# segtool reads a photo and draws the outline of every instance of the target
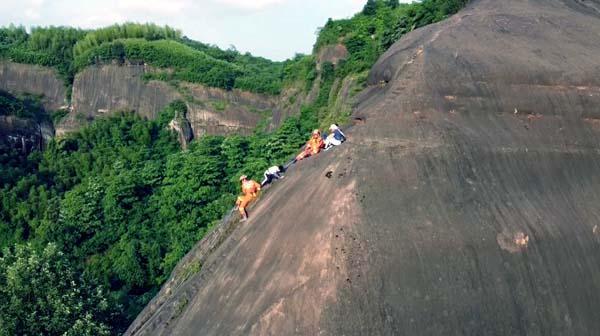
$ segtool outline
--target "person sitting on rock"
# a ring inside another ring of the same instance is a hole
[[[303,151],[295,158],[294,162],[298,161],[310,156],[318,154],[324,146],[324,142],[318,129],[316,129],[312,132],[311,139],[307,142]]]
[[[342,131],[337,124],[332,124],[329,129],[330,133],[327,137],[324,142],[325,144],[325,150],[327,150],[334,146],[338,146],[342,144],[346,139],[345,135]]]
[[[261,183],[261,187],[263,187],[267,184],[272,183],[273,180],[279,179],[283,179],[284,177],[282,173],[284,169],[282,166],[272,166],[265,171],[263,175],[264,177],[263,181]]]
[[[236,207],[240,213],[242,217],[241,222],[248,220],[248,214],[246,210],[249,204],[257,198],[258,194],[261,189],[261,185],[253,180],[249,180],[245,174],[240,177],[241,187],[243,195],[238,197],[236,203]]]

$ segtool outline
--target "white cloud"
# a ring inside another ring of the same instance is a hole
[[[107,12],[95,15],[83,16],[73,16],[70,20],[69,24],[76,27],[87,28],[93,28],[106,26],[127,21],[125,17],[121,14],[110,11],[111,12]]]
[[[143,12],[152,14],[173,15],[182,13],[190,6],[191,2],[190,0],[171,0],[167,1],[161,0],[122,0],[118,2],[117,9],[119,10]]]
[[[337,18],[348,17],[361,10],[367,0],[0,0],[0,27],[11,23],[22,24],[26,26],[69,25],[84,28],[92,28],[130,21],[135,22],[151,22],[161,25],[168,25],[182,30],[183,34],[202,42],[213,43],[225,48],[233,44],[242,52],[250,51],[254,54],[280,60],[293,56],[295,52],[310,53],[315,40],[314,30],[325,23],[328,17]]]
[[[24,11],[25,17],[32,20],[36,20],[40,18],[41,16],[41,10],[45,0],[27,0],[21,5],[24,5]]]
[[[238,9],[255,10],[262,9],[274,5],[283,3],[286,0],[213,0],[218,3],[227,5]]]

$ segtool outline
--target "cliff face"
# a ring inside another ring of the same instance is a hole
[[[48,113],[66,107],[66,90],[63,82],[54,69],[33,65],[21,64],[0,60],[0,90],[10,92],[16,95],[25,94],[31,94],[39,96],[43,107]],[[38,121],[8,116],[0,116],[0,141],[22,150],[25,154],[33,149],[41,149],[54,135],[54,128],[50,121]],[[49,115],[45,119],[50,120]]]
[[[45,67],[25,64],[21,64],[0,60],[0,90],[2,90],[16,94],[20,94],[27,93],[42,96],[42,101],[43,105],[46,110],[57,110],[66,105],[66,89],[62,80],[58,76],[55,70]]]
[[[145,74],[155,70],[145,65],[128,63],[124,65],[111,64],[91,66],[76,75],[73,85],[70,113],[55,126],[57,135],[62,135],[76,130],[98,117],[122,110],[133,110],[145,117],[152,119],[157,117],[158,113],[172,101],[178,99],[184,100],[188,106],[187,122],[196,138],[206,134],[250,134],[257,125],[264,123],[268,130],[273,130],[289,116],[298,114],[302,106],[312,104],[319,92],[319,77],[309,92],[303,92],[303,85],[289,87],[279,96],[269,96],[237,90],[228,91],[185,82],[171,83],[144,79]],[[45,109],[49,111],[66,108],[66,90],[62,81],[53,69],[31,65],[0,61],[0,89],[16,94],[25,93],[40,95]],[[347,56],[347,50],[341,45],[324,47],[317,56],[318,66],[324,62],[331,62],[335,64]],[[342,100],[344,110],[348,109],[350,98],[345,96]],[[189,137],[184,134],[179,134],[184,138]]]
[[[49,122],[36,122],[32,120],[14,117],[15,116],[0,116],[0,143],[19,150],[24,154],[26,154],[36,149],[42,149],[45,143],[51,139],[54,135],[54,130],[52,126]]]
[[[227,91],[190,83],[178,83],[170,84],[160,81],[147,81],[143,78],[145,73],[154,70],[144,65],[136,64],[121,65],[111,64],[88,67],[76,76],[73,86],[71,111],[56,127],[56,134],[60,135],[77,130],[97,117],[122,110],[133,110],[145,117],[152,119],[157,117],[158,113],[172,101],[178,99],[184,100],[188,106],[187,119],[195,138],[207,134],[249,134],[262,120],[271,129],[275,127],[288,116],[298,113],[302,103],[309,103],[302,92],[293,88],[288,89],[285,97],[295,96],[298,103],[291,105],[282,103],[282,98],[263,95],[237,90]],[[62,81],[53,69],[39,66],[0,61],[0,89],[16,94],[32,94],[41,96],[44,108],[50,112],[62,108],[66,108],[66,90]]]
[[[337,65],[341,60],[345,60],[349,54],[347,48],[342,44],[338,44],[334,45],[328,45],[321,48],[317,53],[317,66],[320,70],[321,65],[326,62],[333,63],[331,64]]]
[[[131,335],[595,335],[600,328],[600,174],[600,58],[598,1],[554,0],[475,0],[468,8],[446,21],[413,32],[394,45],[376,64],[353,116],[364,121],[348,132],[349,141],[340,147],[296,164],[282,180],[265,193],[250,213],[252,219],[237,228],[210,257],[202,256],[202,271],[193,275],[188,274],[178,287],[165,292],[145,310],[129,329]]]
[[[57,133],[62,134],[79,128],[83,124],[99,116],[119,110],[134,110],[142,116],[152,119],[157,117],[158,113],[172,101],[178,99],[186,100],[189,110],[187,117],[190,122],[195,138],[207,133],[211,134],[248,133],[261,121],[261,112],[275,109],[274,99],[264,96],[236,90],[228,91],[187,83],[177,83],[172,85],[161,81],[145,81],[143,77],[145,73],[154,70],[144,65],[135,64],[121,65],[111,64],[88,67],[76,76],[73,87],[72,112],[57,128]]]

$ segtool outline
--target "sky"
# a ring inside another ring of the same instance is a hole
[[[63,25],[84,28],[94,28],[122,22],[151,22],[161,25],[167,25],[179,29],[188,37],[205,43],[215,44],[226,49],[233,45],[239,52],[247,52],[274,60],[282,60],[293,57],[297,53],[309,54],[316,39],[316,30],[325,24],[329,17],[336,19],[349,17],[361,10],[366,0],[0,0],[0,27],[12,23],[29,27],[34,26]]]

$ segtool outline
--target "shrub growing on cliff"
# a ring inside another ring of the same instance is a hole
[[[26,31],[25,27],[21,26],[16,26],[12,24],[7,27],[0,28],[0,47],[4,47],[21,44],[27,41],[28,37],[27,31]]]
[[[0,90],[0,115],[5,115],[14,116],[20,118],[29,118],[37,121],[48,120],[49,117],[44,110],[41,104],[41,100],[39,96],[25,94],[17,97],[7,92]]]

